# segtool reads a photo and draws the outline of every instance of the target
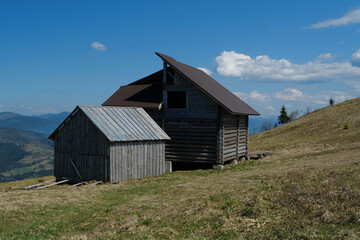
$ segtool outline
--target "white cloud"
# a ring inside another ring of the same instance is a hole
[[[299,90],[291,88],[287,88],[281,91],[276,93],[275,96],[277,99],[289,101],[295,101],[303,98],[303,93]]]
[[[271,100],[270,96],[268,95],[262,94],[255,90],[249,93],[237,92],[233,92],[233,94],[234,94],[240,98],[245,101],[250,100],[259,101],[257,102],[262,102]]]
[[[267,110],[271,110],[272,111],[276,109],[272,106],[270,105],[269,105],[265,107]]]
[[[352,95],[339,91],[330,91],[329,94],[337,103],[341,102],[354,98]]]
[[[346,81],[348,82],[344,82],[351,87],[352,87],[355,92],[360,92],[360,82],[358,81],[359,82],[351,81]]]
[[[343,16],[339,18],[326,20],[321,22],[320,22],[310,25],[310,28],[316,29],[332,27],[345,26],[351,24],[355,24],[360,23],[360,9],[356,9],[347,13]]]
[[[268,98],[268,97],[256,91],[252,91],[251,93],[250,91],[249,98],[250,98],[254,100],[260,101],[262,102],[267,100]]]
[[[329,104],[329,100],[332,98],[337,103],[338,103],[354,98],[350,93],[339,91],[330,90],[316,95],[310,96],[312,95],[306,95],[305,99],[309,101],[311,101],[317,104],[324,105],[325,105]]]
[[[313,101],[317,104],[322,105],[328,104],[328,102],[326,101],[318,100]]]
[[[317,57],[317,61],[326,61],[334,59],[335,57],[333,54],[329,53],[324,53],[326,54],[321,54]]]
[[[213,72],[206,68],[199,67],[198,69],[204,72],[210,76],[212,73]]]
[[[217,71],[220,75],[238,77],[243,80],[255,80],[262,81],[266,80],[271,81],[293,81],[297,82],[314,81],[312,80],[321,81],[341,80],[348,79],[358,79],[360,76],[360,69],[351,65],[349,61],[325,63],[318,61],[309,62],[305,64],[294,64],[284,58],[279,60],[273,59],[266,55],[260,55],[252,59],[250,56],[232,51],[223,51],[220,56],[216,57]],[[332,56],[330,55],[322,56],[322,58]]]
[[[354,53],[352,55],[350,59],[350,61],[351,65],[356,67],[360,67],[360,49],[358,50]]]
[[[0,105],[0,108],[3,108],[4,106],[5,105]]]
[[[248,94],[247,93],[239,92],[232,92],[232,93],[244,101],[246,101],[248,98]]]
[[[93,42],[91,45],[91,47],[95,49],[97,51],[106,51],[107,49],[107,47],[105,45],[98,42]]]

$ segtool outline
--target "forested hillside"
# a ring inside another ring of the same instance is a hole
[[[19,180],[27,178],[37,177],[47,175],[53,175],[53,143],[47,139],[47,135],[36,133],[35,132],[18,129],[8,128],[0,128],[0,182]]]

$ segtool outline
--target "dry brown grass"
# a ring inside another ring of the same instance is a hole
[[[0,221],[5,224],[0,225],[0,238],[37,239],[273,239],[354,239],[360,237],[360,150],[359,131],[360,115],[351,113],[360,107],[358,99],[313,113],[290,124],[260,135],[251,136],[252,150],[271,150],[274,154],[259,161],[248,161],[235,165],[227,165],[224,171],[202,170],[169,173],[159,177],[129,181],[116,184],[106,184],[98,186],[85,186],[78,188],[69,188],[65,185],[41,190],[0,192]],[[338,114],[344,114],[345,110],[350,113],[340,121]],[[345,122],[350,126],[348,130],[339,129]]]

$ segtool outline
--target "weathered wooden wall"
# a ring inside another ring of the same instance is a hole
[[[64,177],[70,179],[76,180],[83,179],[95,179],[105,181],[109,180],[109,143],[107,139],[91,122],[82,111],[79,110],[64,126],[55,137],[54,144],[54,174],[56,178],[60,178]]]
[[[216,150],[217,140],[217,121],[215,120],[188,119],[186,120],[166,119],[163,124],[165,132],[170,136],[171,140],[166,143],[166,160],[172,161],[193,162],[216,163],[217,155],[216,157],[217,148]]]
[[[218,105],[208,96],[181,75],[174,71],[174,84],[168,84],[165,79],[163,86],[163,106],[161,111],[148,110],[149,115],[160,125],[171,138],[166,144],[166,160],[172,161],[189,162],[197,162],[213,164],[222,164],[227,161],[235,160],[247,155],[248,147],[248,116],[232,115]],[[167,91],[186,91],[187,96],[186,103],[186,108],[180,109],[167,107]]]
[[[187,80],[175,71],[174,78],[174,84],[164,84],[163,88],[164,90],[163,99],[164,117],[168,119],[211,119],[216,120],[218,117],[218,108],[217,104],[204,93]],[[167,108],[167,91],[186,91],[187,98],[186,100],[187,104],[186,109],[172,108]]]
[[[104,181],[109,181],[113,183],[129,179],[138,179],[146,177],[162,175],[165,171],[165,141],[140,141],[118,142],[110,143],[104,135],[89,119],[80,109],[64,126],[55,137],[54,150],[55,148],[54,174],[56,178],[66,178],[71,179],[76,182],[84,180],[90,180],[94,179]]]
[[[248,145],[248,116],[236,115],[232,115],[228,113],[224,113],[224,139],[223,158],[224,162],[233,160],[238,159],[242,157],[247,155]]]
[[[115,183],[123,180],[134,179],[140,179],[145,177],[158,176],[165,172],[165,141],[142,141],[140,142],[116,142],[111,144],[110,149],[110,182]]]
[[[175,71],[174,74],[174,83],[170,84],[164,83],[163,87],[164,91],[163,96],[163,107],[161,111],[148,111],[149,115],[162,127],[172,140],[166,142],[166,160],[172,161],[191,162],[216,163],[217,155],[217,151],[216,147],[217,143],[217,131],[218,105],[205,94]],[[186,91],[186,108],[167,108],[167,91]]]

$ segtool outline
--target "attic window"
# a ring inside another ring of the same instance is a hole
[[[186,107],[186,91],[168,91],[167,94],[167,102],[168,108],[181,108],[185,109]]]

